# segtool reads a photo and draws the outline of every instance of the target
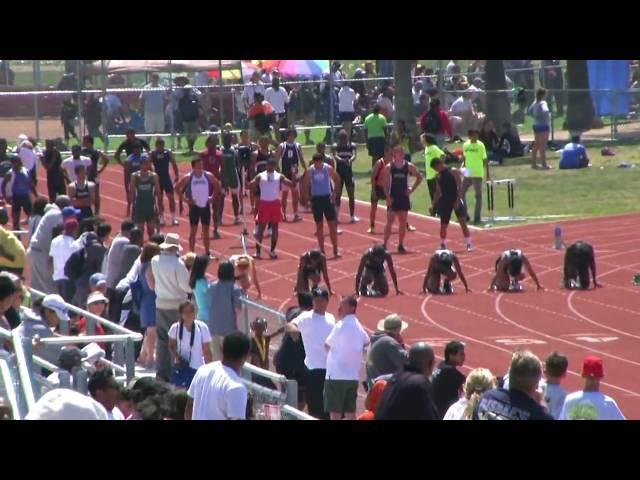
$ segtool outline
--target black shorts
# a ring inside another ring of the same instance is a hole
[[[344,185],[350,187],[354,186],[353,174],[353,170],[352,165],[346,162],[339,161],[337,162],[336,171],[340,177]]]
[[[174,186],[172,181],[169,175],[159,175],[159,179],[160,191],[164,193],[172,194],[174,191]]]
[[[330,196],[316,196],[311,198],[313,216],[315,223],[321,223],[324,217],[328,222],[336,220],[336,210],[334,205],[331,201]]]
[[[311,275],[321,276],[321,270],[318,268],[304,268],[302,273],[303,275],[304,280],[308,280]]]
[[[454,206],[455,201],[444,201],[440,200],[437,207],[437,212],[440,217],[441,225],[449,225],[452,213],[455,211],[458,220],[462,219],[466,219],[467,215],[467,211],[466,206],[462,200],[460,200],[460,207],[454,210]]]
[[[339,119],[341,123],[348,122],[353,122],[354,118],[356,117],[355,112],[339,112]]]
[[[12,198],[12,208],[13,212],[17,212],[18,216],[23,209],[27,216],[30,216],[32,212],[32,203],[29,194],[24,195],[20,194],[14,194]]]
[[[211,222],[211,208],[208,203],[205,207],[189,206],[189,220],[191,226],[197,226],[199,222],[204,226],[209,226]]]
[[[386,194],[383,187],[376,185],[374,189],[373,196],[376,202],[386,200]]]
[[[372,157],[372,165],[374,165],[376,161],[384,156],[384,152],[386,143],[386,139],[383,137],[376,137],[367,139],[367,146],[369,155]]]
[[[411,204],[410,199],[408,195],[402,195],[404,196],[392,197],[391,212],[408,212],[411,208]]]

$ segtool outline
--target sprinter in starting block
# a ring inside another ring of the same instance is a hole
[[[457,256],[453,251],[446,249],[440,249],[435,251],[430,260],[426,274],[423,282],[422,293],[441,294],[453,294],[453,288],[451,282],[459,276],[468,294],[470,291],[468,285],[463,273]],[[444,279],[441,289],[441,275]]]
[[[543,286],[540,283],[528,259],[521,249],[511,249],[503,252],[496,261],[495,268],[495,274],[489,287],[489,291],[495,290],[503,292],[521,292],[523,288],[520,282],[526,278],[522,270],[523,265],[536,284],[538,290],[543,290]]]

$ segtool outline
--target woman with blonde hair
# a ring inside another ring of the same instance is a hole
[[[261,290],[258,281],[255,263],[252,257],[248,255],[232,255],[228,260],[234,265],[235,271],[235,278],[237,283],[246,295],[252,284],[254,285],[258,294],[257,298],[260,299],[262,298]]]
[[[450,407],[444,416],[444,420],[471,420],[474,409],[483,393],[496,387],[496,379],[490,370],[482,368],[471,370],[466,380],[464,386],[464,396]]]

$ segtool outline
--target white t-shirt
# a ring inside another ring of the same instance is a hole
[[[72,156],[64,160],[61,165],[66,172],[71,182],[77,181],[76,180],[75,168],[79,165],[84,165],[87,169],[92,166],[90,158],[81,155],[79,159],[74,159]]]
[[[203,344],[211,343],[211,336],[207,324],[201,321],[195,320],[195,327],[193,347],[191,351],[190,368],[197,369],[205,363],[203,351]],[[183,330],[182,339],[177,346],[177,350],[181,357],[186,360],[189,359],[191,332],[185,327]],[[169,338],[177,341],[179,334],[179,321],[171,325],[168,334]]]
[[[450,108],[450,114],[456,116],[460,116],[467,112],[471,112],[473,108],[472,102],[469,98],[465,100],[462,96],[456,99],[453,103]]]
[[[557,420],[559,417],[567,394],[566,390],[557,384],[553,384],[545,383],[543,390],[544,398],[549,410],[550,414]]]
[[[614,400],[601,392],[583,391],[578,391],[567,395],[558,419],[561,420],[625,420],[625,418]]]
[[[189,396],[193,399],[193,420],[215,420],[246,419],[246,412],[248,392],[240,376],[232,369],[224,365],[219,361],[200,366],[196,373],[188,391]]]
[[[18,152],[18,155],[22,161],[24,167],[29,171],[33,169],[36,166],[38,157],[37,153],[33,150],[25,147],[21,147]]]
[[[125,420],[124,416],[122,412],[118,407],[114,407],[112,411],[107,411],[107,419],[110,420]]]
[[[69,258],[78,248],[73,237],[61,234],[54,238],[51,242],[49,256],[53,258],[53,275],[52,277],[54,281],[65,279],[67,278],[64,273],[64,268],[66,263]]]
[[[347,315],[335,325],[325,342],[330,348],[327,357],[326,379],[339,380],[358,380],[363,359],[364,349],[370,342],[369,336],[361,325],[356,316],[352,315]]]
[[[258,174],[259,179],[258,179],[260,190],[260,201],[275,201],[280,198],[281,182],[281,174],[276,171],[272,172],[265,171]]]
[[[469,400],[465,398],[462,398],[448,408],[443,420],[466,420],[465,413],[470,404]]]
[[[349,87],[345,86],[340,89],[338,94],[339,104],[339,112],[354,112],[354,102],[356,98],[356,94],[354,90]]]
[[[306,354],[304,364],[310,369],[327,369],[327,352],[325,348],[325,343],[328,337],[331,333],[335,324],[335,318],[332,314],[328,313],[321,315],[311,311],[306,311],[293,320],[291,324],[296,325],[301,334],[305,349]]]
[[[286,90],[282,86],[277,90],[271,87],[266,89],[264,95],[264,99],[270,103],[276,113],[281,114],[285,114],[285,104],[289,104],[289,96]]]

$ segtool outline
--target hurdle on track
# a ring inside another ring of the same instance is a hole
[[[516,217],[514,213],[515,207],[515,192],[516,180],[512,178],[510,179],[506,179],[490,180],[486,181],[487,193],[487,206],[489,213],[489,223],[485,226],[490,227],[495,221],[525,221],[524,217]],[[508,217],[495,217],[495,188],[502,185],[506,185],[507,189],[507,195]]]

